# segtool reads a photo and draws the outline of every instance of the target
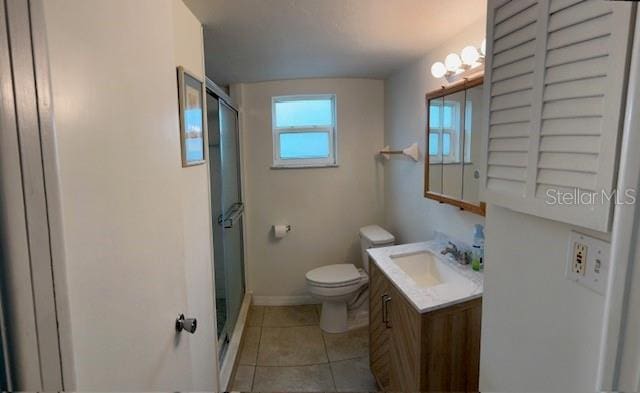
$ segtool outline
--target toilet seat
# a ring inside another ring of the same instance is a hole
[[[320,267],[312,270],[306,273],[306,278],[310,285],[325,288],[336,288],[347,287],[359,283],[364,279],[369,279],[363,270],[357,268],[352,264],[334,264]]]

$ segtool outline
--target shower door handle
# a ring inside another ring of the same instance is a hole
[[[218,223],[222,225],[226,229],[232,228],[234,223],[243,213],[244,207],[242,202],[237,202],[230,207],[225,214],[221,215],[218,219]]]

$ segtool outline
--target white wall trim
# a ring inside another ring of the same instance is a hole
[[[70,337],[70,322],[66,289],[65,257],[62,231],[61,210],[53,112],[50,88],[49,62],[42,0],[21,1],[9,0],[0,4],[3,8],[2,19],[7,17],[12,67],[6,74],[12,77],[8,87],[14,91],[3,102],[2,114],[12,113],[8,123],[3,125],[3,170],[2,201],[4,208],[11,211],[12,219],[2,223],[4,250],[9,256],[6,260],[6,280],[11,281],[6,298],[9,324],[9,367],[14,371],[13,390],[75,390],[73,354]]]
[[[298,305],[317,304],[321,304],[318,300],[314,298],[310,295],[290,296],[259,296],[253,295],[253,304],[260,306],[285,306]]]
[[[63,388],[68,391],[76,389],[76,378],[72,336],[71,318],[67,285],[66,258],[62,217],[62,208],[55,125],[51,89],[47,39],[45,28],[45,21],[43,0],[31,0],[30,6],[32,25],[32,35],[36,82],[38,86],[38,96],[40,112],[42,151],[49,220],[52,267],[55,292],[61,367],[63,380]]]
[[[626,313],[625,306],[627,302],[630,283],[628,281],[633,263],[635,245],[634,240],[637,229],[638,201],[634,205],[620,204],[615,205],[613,225],[612,229],[611,258],[612,263],[605,300],[599,360],[595,390],[600,391],[617,390],[619,381],[620,357],[623,347],[623,321]],[[640,170],[640,157],[637,153],[637,149],[640,144],[640,135],[637,131],[640,127],[640,102],[637,98],[640,93],[640,24],[636,23],[629,76],[626,106],[620,156],[620,165],[617,188],[619,193],[629,189],[639,190]]]

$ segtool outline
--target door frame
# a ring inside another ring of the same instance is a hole
[[[69,307],[67,292],[58,164],[52,103],[43,0],[0,0],[0,84],[3,96],[0,106],[2,130],[0,149],[0,202],[7,217],[1,217],[0,230],[6,273],[3,291],[5,318],[11,321],[7,326],[8,362],[14,389],[25,390],[75,390],[76,385],[72,346]]]
[[[640,311],[630,305],[640,300],[640,247],[638,243],[640,239],[640,196],[637,192],[640,187],[640,157],[634,149],[640,146],[640,135],[637,131],[640,127],[640,56],[640,9],[636,9],[635,22],[629,70],[629,77],[620,155],[620,166],[618,174],[617,191],[624,197],[625,190],[636,190],[635,204],[616,204],[614,210],[610,259],[611,265],[605,298],[595,391],[637,391],[640,387],[640,334],[637,330],[640,320]]]

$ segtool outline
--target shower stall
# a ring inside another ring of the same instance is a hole
[[[243,228],[243,218],[244,208],[242,194],[240,163],[240,150],[238,120],[238,113],[228,95],[207,78],[207,117],[212,225],[214,257],[215,295],[218,347],[218,356],[222,362],[233,334],[245,294]]]

